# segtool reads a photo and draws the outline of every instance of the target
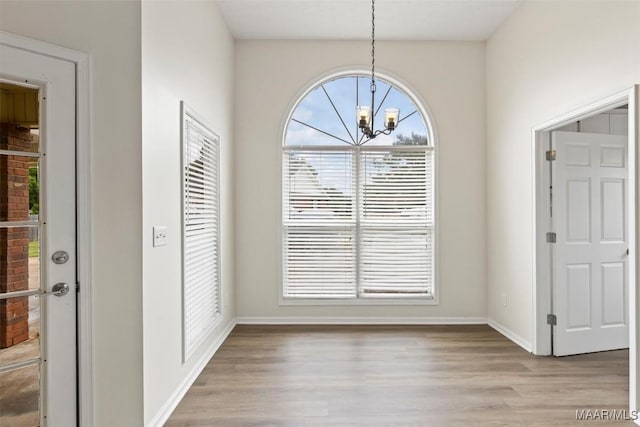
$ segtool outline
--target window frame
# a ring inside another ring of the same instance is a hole
[[[182,363],[186,363],[200,349],[202,345],[220,323],[223,317],[223,306],[221,266],[220,252],[221,246],[220,223],[220,164],[221,142],[219,135],[212,131],[203,118],[183,101],[180,102],[181,118],[180,176],[181,182],[181,291],[182,331]],[[186,234],[187,217],[186,213],[187,175],[185,158],[187,147],[187,125],[192,122],[211,141],[211,145],[215,152],[214,175],[215,173],[215,199],[214,203],[215,215],[215,252],[216,256],[215,263],[215,279],[216,311],[213,318],[197,336],[191,344],[187,343],[186,289],[187,281],[187,274],[186,267],[187,261],[186,245],[187,241]]]
[[[280,140],[278,162],[279,178],[278,182],[279,186],[278,221],[277,229],[279,234],[279,305],[284,306],[308,305],[331,306],[357,306],[436,305],[440,305],[439,278],[439,234],[438,171],[437,136],[436,128],[426,104],[411,87],[386,73],[376,72],[376,80],[381,80],[393,86],[407,96],[413,103],[426,125],[427,136],[429,144],[415,149],[419,150],[431,150],[433,158],[432,192],[433,208],[433,283],[431,296],[393,297],[364,297],[357,296],[353,298],[297,298],[285,297],[285,280],[286,238],[283,212],[284,202],[284,184],[283,157],[286,150],[307,149],[311,147],[315,150],[341,150],[343,146],[314,146],[286,145],[287,128],[298,106],[306,96],[323,84],[339,78],[350,77],[370,77],[370,71],[359,69],[347,69],[327,73],[307,84],[290,105],[281,126],[282,131]],[[393,146],[368,146],[359,147],[365,150],[393,150]],[[353,152],[354,148],[346,145],[344,151]],[[406,146],[395,150],[407,149]],[[356,198],[360,191],[356,189]],[[358,219],[353,220],[358,223]],[[360,262],[359,257],[356,262]]]

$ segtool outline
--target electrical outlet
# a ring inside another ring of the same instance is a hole
[[[507,305],[507,295],[506,293],[502,293],[501,296],[501,303],[503,307],[506,307]]]
[[[153,229],[153,247],[157,247],[167,245],[167,227],[165,226],[154,226]]]

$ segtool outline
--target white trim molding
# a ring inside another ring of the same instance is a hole
[[[169,397],[156,414],[146,425],[148,427],[160,427],[166,422],[200,374],[214,355],[225,341],[236,325],[236,319],[231,319],[224,329],[202,355],[194,364],[193,367],[184,379]]]
[[[638,366],[639,354],[640,331],[638,327],[640,300],[640,278],[638,274],[638,265],[640,265],[640,252],[637,245],[640,240],[640,220],[637,214],[640,210],[640,84],[635,84],[629,95],[629,138],[629,169],[630,185],[629,194],[634,203],[629,203],[634,209],[634,221],[629,221],[629,248],[630,252],[629,263],[629,279],[628,284],[630,305],[629,310],[629,321],[630,329],[629,352],[630,356],[629,363],[629,408],[632,414],[640,409],[640,378],[638,377],[640,370]],[[634,422],[640,426],[640,418]]]
[[[528,352],[532,353],[532,343],[529,341],[523,338],[508,328],[492,319],[488,319],[488,325],[504,336],[518,345]]]
[[[257,317],[244,316],[236,318],[236,324],[259,325],[366,325],[448,325],[487,324],[487,318],[483,317],[306,317]]]
[[[91,273],[92,248],[91,243],[91,175],[90,171],[91,157],[91,83],[90,56],[85,53],[34,39],[6,32],[0,30],[0,42],[5,45],[47,56],[75,63],[76,73],[76,161],[77,257],[77,280],[80,291],[78,295],[78,393],[79,415],[78,422],[80,426],[94,426],[93,413],[93,378],[92,333],[93,327]]]

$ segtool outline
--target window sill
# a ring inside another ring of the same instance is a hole
[[[280,297],[279,305],[282,306],[408,306],[439,305],[439,299],[436,297],[410,298],[381,298],[337,299],[296,299]]]

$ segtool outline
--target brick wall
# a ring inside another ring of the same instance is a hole
[[[12,156],[0,155],[0,221],[24,221],[29,220],[29,179],[28,174],[30,158],[26,156]],[[26,227],[0,228],[0,292],[9,292],[29,289],[29,260],[28,255],[29,231]],[[28,297],[0,300],[0,348],[6,348],[29,339],[29,326],[28,322],[29,310]],[[1,123],[0,128],[0,149],[20,151],[33,151],[32,137],[29,131],[14,124]]]

